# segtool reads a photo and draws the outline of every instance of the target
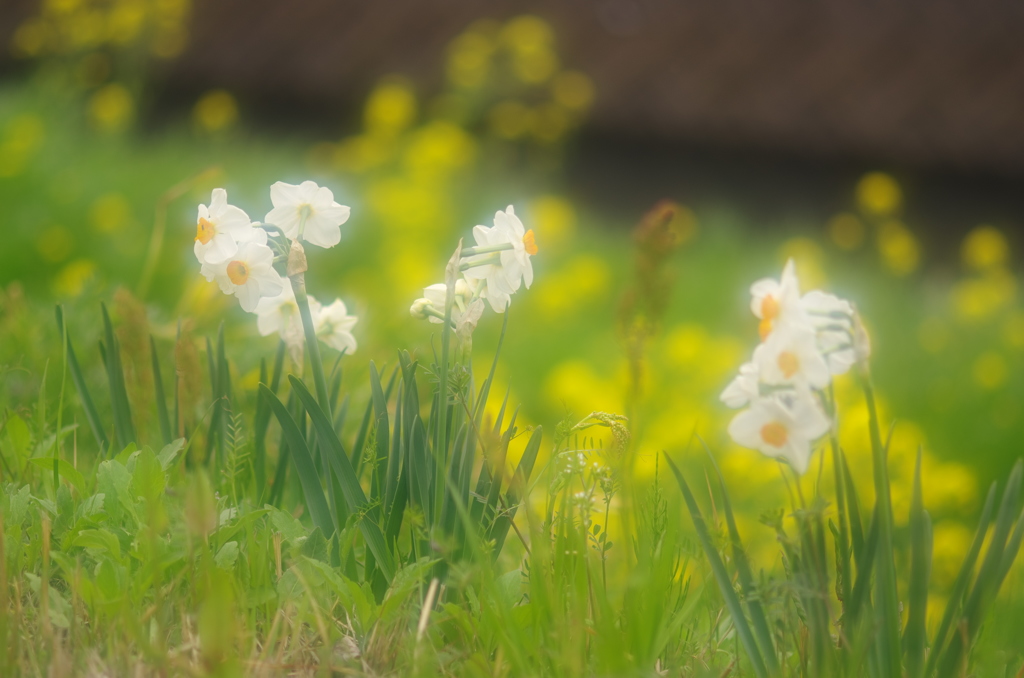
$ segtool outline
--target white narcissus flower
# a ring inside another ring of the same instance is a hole
[[[345,303],[340,299],[336,299],[333,303],[325,307],[319,308],[317,313],[313,315],[315,331],[318,338],[326,345],[339,351],[345,351],[347,355],[354,353],[357,348],[357,342],[351,331],[358,321],[357,317],[349,315]]]
[[[265,216],[265,222],[276,226],[281,229],[285,236],[293,240],[299,237],[316,246],[327,248],[337,245],[341,237],[340,225],[346,222],[350,215],[350,208],[335,202],[333,194],[328,188],[318,186],[314,181],[306,181],[297,186],[278,181],[271,186],[271,197],[274,208]],[[302,234],[298,233],[302,225]]]
[[[288,346],[301,348],[304,338],[300,314],[291,285],[285,284],[280,294],[273,297],[266,297],[260,300],[255,310],[257,317],[257,327],[261,336],[267,336],[277,333]],[[314,299],[309,298],[311,312],[318,309],[319,305]]]
[[[247,214],[238,207],[228,204],[226,191],[220,187],[213,190],[209,207],[202,204],[198,208],[197,231],[194,246],[194,253],[201,264],[215,265],[222,263],[235,254],[238,248],[238,242],[249,238],[253,226]]]
[[[509,205],[505,211],[496,212],[492,232],[506,242],[512,245],[512,249],[500,252],[501,266],[513,290],[518,289],[521,278],[527,289],[532,285],[533,273],[530,257],[538,252],[533,230],[526,230],[520,219],[515,215],[513,206]]]
[[[854,346],[854,309],[849,302],[834,295],[815,290],[807,293],[800,300],[807,321],[817,331],[817,341],[819,350],[825,358],[832,376],[838,376],[847,372],[856,361]]]
[[[510,296],[519,288],[519,275],[511,279],[501,263],[483,263],[477,266],[472,266],[462,273],[468,281],[479,289],[481,298],[486,298],[495,312],[502,313],[510,302]],[[505,234],[496,229],[478,225],[472,230],[477,246],[486,247],[507,244],[508,240]],[[495,258],[494,254],[468,258],[469,263],[481,258],[489,261]]]
[[[758,331],[764,340],[777,325],[804,324],[804,316],[794,262],[791,258],[786,264],[780,279],[765,278],[754,283],[750,289],[751,297],[751,309],[754,315],[761,320]]]
[[[752,362],[741,364],[739,374],[726,388],[721,394],[720,399],[726,406],[734,409],[746,406],[750,402],[758,398],[760,394],[760,374],[757,365]]]
[[[803,474],[807,469],[814,442],[828,431],[831,424],[810,392],[803,389],[786,402],[777,397],[765,397],[753,401],[750,408],[737,414],[730,423],[728,430],[734,441],[740,445],[757,450],[770,457],[785,459],[798,473]]]
[[[453,321],[458,323],[461,316],[465,311],[473,295],[472,286],[464,279],[460,278],[456,281],[452,314]],[[437,283],[424,288],[424,300],[438,313],[443,316],[444,312],[447,290],[445,283]],[[434,315],[425,315],[431,323],[442,324],[443,319]]]
[[[830,383],[830,372],[825,359],[819,350],[816,334],[810,329],[798,327],[779,327],[771,333],[765,341],[755,349],[753,356],[761,381],[770,385],[805,385],[815,389],[825,388]]]
[[[218,264],[203,264],[202,271],[208,280],[216,280],[224,294],[232,294],[238,298],[244,311],[253,312],[261,298],[280,295],[285,286],[284,280],[273,267],[274,253],[267,245],[267,233],[261,228],[252,228],[248,239],[238,242],[236,252],[227,260]]]

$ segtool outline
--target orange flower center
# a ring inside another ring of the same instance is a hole
[[[771,331],[774,319],[778,317],[780,309],[778,301],[772,295],[768,295],[763,298],[761,305],[761,313],[762,319],[759,325],[759,335],[763,341]]]
[[[536,244],[534,232],[531,228],[525,234],[522,239],[527,253],[532,256],[537,254],[539,250]]]
[[[227,267],[227,274],[232,283],[239,286],[244,284],[248,281],[250,274],[250,267],[244,262],[235,260],[229,263]]]
[[[216,233],[216,229],[213,223],[204,218],[199,218],[197,226],[197,234],[195,240],[200,242],[203,244],[208,244],[212,239]]]
[[[782,447],[786,442],[788,438],[788,432],[785,426],[774,421],[764,425],[761,429],[760,434],[764,442],[774,447]]]
[[[777,362],[779,368],[786,378],[790,378],[799,371],[800,363],[798,356],[790,351],[783,351],[778,355]]]

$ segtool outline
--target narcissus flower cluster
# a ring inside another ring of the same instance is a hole
[[[493,227],[478,225],[472,230],[476,246],[461,249],[459,263],[459,275],[454,284],[454,301],[452,311],[452,322],[458,327],[474,327],[482,314],[485,300],[496,313],[503,313],[510,303],[512,295],[523,285],[529,289],[533,280],[532,258],[538,251],[533,230],[527,230],[510,204],[505,211],[496,211]],[[424,296],[414,301],[410,309],[411,315],[440,324],[445,316],[446,283],[439,283],[424,288]]]
[[[292,285],[279,270],[285,268],[289,254],[301,249],[300,240],[326,249],[337,245],[341,238],[340,226],[348,220],[351,209],[335,202],[331,191],[310,181],[297,185],[278,182],[271,186],[272,210],[265,216],[265,223],[253,222],[243,210],[227,202],[227,192],[221,188],[213,189],[210,205],[199,205],[194,252],[208,281],[216,281],[223,292],[237,297],[244,311],[257,314],[257,325],[261,335],[279,334],[289,347],[300,356],[304,335],[299,310]],[[310,310],[317,337],[324,343],[340,351],[355,352],[357,345],[352,330],[357,321],[339,298],[326,307],[308,296]]]
[[[721,394],[721,400],[731,408],[746,408],[735,416],[729,427],[730,436],[739,444],[786,461],[800,474],[807,470],[814,442],[829,431],[832,423],[823,406],[823,393],[834,377],[845,373],[855,364],[865,364],[870,352],[868,337],[852,305],[847,301],[818,290],[801,294],[793,262],[789,260],[780,279],[762,279],[751,286],[751,311],[760,320],[759,331],[762,342],[755,350],[751,361],[742,365],[737,376]]]

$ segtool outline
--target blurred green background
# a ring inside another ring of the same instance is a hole
[[[814,16],[787,27],[849,57],[807,74],[815,53],[770,51],[790,38],[751,17],[720,16],[708,8],[664,16],[636,2],[598,3],[592,13],[499,2],[487,10],[468,3],[399,15],[346,3],[190,2],[186,0],[51,0],[4,4],[0,24],[0,405],[13,411],[34,401],[46,366],[60,363],[52,305],[65,304],[82,364],[99,380],[99,304],[106,301],[123,327],[148,330],[170,352],[180,318],[195,337],[212,336],[223,321],[242,387],[255,388],[259,358],[272,352],[276,340],[256,337],[254,319],[202,278],[191,252],[196,208],[219,185],[256,220],[268,211],[271,182],[315,179],[353,209],[341,246],[311,255],[310,291],[326,300],[339,295],[358,316],[359,352],[346,360],[346,389],[364,399],[368,360],[393,364],[397,347],[429,352],[432,327],[408,317],[408,306],[424,286],[439,281],[455,242],[510,203],[537,234],[536,282],[514,298],[499,377],[530,423],[550,424],[597,410],[631,415],[637,477],[650,476],[660,450],[683,454],[696,430],[722,457],[726,474],[761,508],[785,492],[771,463],[731,444],[724,431],[731,414],[716,398],[758,338],[747,308],[747,287],[794,257],[805,288],[821,287],[855,301],[865,318],[874,344],[874,370],[886,413],[897,421],[892,457],[897,516],[906,516],[915,449],[926,449],[926,498],[936,519],[936,576],[952,577],[971,534],[962,522],[977,511],[979,488],[1006,473],[1021,450],[1024,313],[1018,296],[1018,235],[1024,213],[1020,187],[1020,82],[985,100],[956,84],[1021,62],[1019,46],[1000,67],[971,59],[945,80],[921,57],[930,43],[858,43],[857,25]],[[681,242],[658,269],[665,310],[635,302],[645,274],[633,232],[651,208],[671,219]],[[851,383],[840,382],[844,443],[855,462],[868,456],[862,406]],[[994,50],[1013,26],[974,22],[956,45],[962,52]],[[485,357],[496,342],[501,320],[488,313],[476,336]],[[147,379],[143,346],[129,360],[135,389]],[[956,16],[928,24],[932,37],[965,25]],[[718,30],[696,46],[684,39],[703,26]],[[914,100],[893,76],[935,98]],[[742,38],[763,50],[729,51]],[[859,59],[875,64],[850,81]],[[902,18],[879,11],[885,26]]]

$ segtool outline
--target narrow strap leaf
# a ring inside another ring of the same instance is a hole
[[[666,454],[666,458],[681,489],[700,541],[717,583],[725,601],[741,643],[751,661],[755,674],[761,678],[767,677],[768,673],[743,611],[742,607],[720,555],[714,547],[708,530],[694,496],[680,471],[670,457]]]

